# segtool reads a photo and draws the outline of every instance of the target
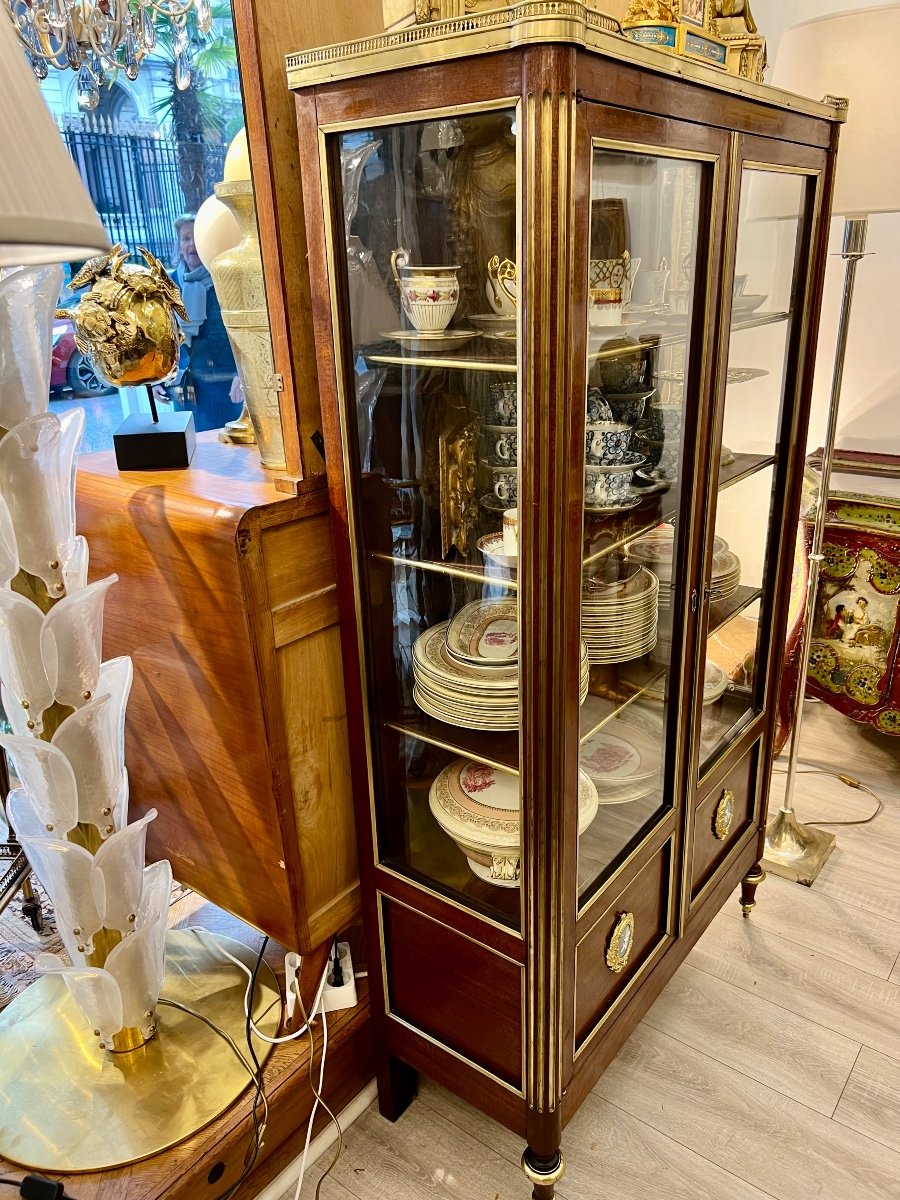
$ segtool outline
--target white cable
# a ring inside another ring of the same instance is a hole
[[[300,1170],[294,1195],[294,1200],[299,1200],[304,1179],[307,1160],[316,1113],[319,1106],[321,1093],[323,1088],[326,1057],[328,1042],[328,1031],[326,1014],[324,1009],[321,1014],[323,1026],[323,1044],[318,1087],[312,1110],[310,1115],[303,1153],[301,1160]],[[308,1019],[314,1020],[314,1015]]]
[[[215,949],[224,955],[244,972],[248,979],[248,984],[245,992],[244,1003],[245,1018],[249,1016],[250,1000],[250,988],[252,984],[253,973],[247,965],[229,952],[220,942],[216,940]],[[307,1024],[290,1034],[272,1038],[261,1032],[250,1017],[250,1026],[253,1034],[266,1044],[276,1045],[292,1041],[306,1033],[308,1028]],[[317,1014],[319,1005],[322,998],[327,977],[327,966],[314,999],[309,1021],[313,1020]],[[201,934],[210,932],[201,927],[187,927],[190,931]]]

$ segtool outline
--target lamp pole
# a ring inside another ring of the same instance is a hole
[[[846,263],[826,433],[812,536],[800,660],[800,672],[794,709],[784,798],[778,812],[766,829],[764,866],[775,874],[811,886],[836,844],[835,834],[798,823],[793,805],[806,684],[806,675],[815,619],[816,598],[826,523],[831,473],[835,446],[852,302],[857,265],[865,253],[868,215],[846,217],[841,255]]]

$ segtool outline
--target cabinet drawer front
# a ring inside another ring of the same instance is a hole
[[[576,1054],[637,976],[641,974],[671,937],[670,902],[673,874],[674,839],[670,838],[628,883],[576,947],[576,991],[575,1000]]]
[[[691,878],[691,898],[692,904],[728,858],[731,851],[755,821],[759,758],[761,742],[757,742],[697,806],[694,812]]]

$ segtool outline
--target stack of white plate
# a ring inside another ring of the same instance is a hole
[[[581,747],[580,766],[596,786],[600,805],[620,804],[639,799],[659,788],[662,774],[662,752],[664,741],[661,722],[656,735],[624,716],[610,721],[588,739]]]
[[[641,567],[628,578],[608,583],[591,578],[585,582],[582,593],[582,635],[588,647],[588,657],[591,664],[611,664],[625,662],[643,655],[653,649],[657,640],[659,582],[656,575],[645,567]]]
[[[519,781],[517,776],[471,760],[457,758],[436,777],[429,794],[429,805],[438,824],[456,843],[465,856],[473,873],[481,879],[501,887],[519,887],[521,868],[521,849]],[[578,833],[582,834],[596,816],[598,805],[597,789],[585,772],[580,770]]]
[[[719,699],[727,688],[730,682],[729,678],[719,666],[711,660],[707,660],[705,664],[703,698],[703,705],[713,703]],[[641,696],[641,700],[661,704],[665,701],[667,676],[663,675],[646,687]]]
[[[434,625],[418,638],[413,648],[414,699],[422,710],[442,721],[468,729],[501,731],[516,729],[519,723],[518,652],[518,621],[516,600],[478,600],[463,607],[452,620]],[[582,644],[581,669],[581,701],[586,697],[589,679],[587,648]]]
[[[741,575],[741,566],[739,558],[728,548],[728,544],[721,537],[715,540],[722,543],[723,547],[721,551],[714,554],[710,592],[710,600],[714,602],[731,596],[739,588]]]

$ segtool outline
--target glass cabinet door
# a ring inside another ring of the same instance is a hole
[[[343,347],[344,431],[364,640],[377,862],[514,928],[520,928],[520,837],[517,540],[519,470],[517,145],[515,108],[340,132],[332,141],[331,175],[342,184],[345,262],[344,294],[349,308],[349,344]]]
[[[777,563],[779,519],[777,489],[785,447],[780,440],[785,398],[792,386],[790,349],[804,265],[801,254],[809,177],[798,173],[747,167],[742,172],[736,254],[720,451],[713,479],[714,541],[709,553],[705,591],[708,608],[706,637],[700,660],[704,675],[699,737],[699,765],[701,773],[762,707],[764,664],[768,655],[772,601],[770,581]]]
[[[677,693],[681,636],[674,619],[684,606],[683,531],[677,516],[691,496],[683,497],[684,450],[690,410],[696,418],[699,366],[690,355],[702,317],[703,297],[697,298],[700,258],[707,250],[700,220],[710,209],[712,160],[653,149],[627,150],[595,141],[592,154],[588,311],[588,380],[585,415],[582,616],[583,648],[589,668],[588,693],[581,710],[581,775],[593,805],[580,822],[578,882],[581,903],[587,902],[623,855],[672,808],[672,773],[664,769],[673,747],[669,743],[670,692]]]

